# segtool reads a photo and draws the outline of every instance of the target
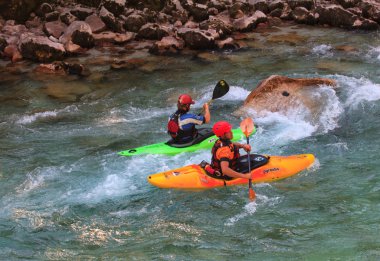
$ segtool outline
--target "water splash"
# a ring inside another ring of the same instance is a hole
[[[236,215],[228,219],[226,223],[225,222],[225,226],[232,226],[240,220],[245,218],[245,217],[253,215],[257,210],[260,207],[268,206],[272,206],[278,204],[281,198],[277,197],[270,198],[264,195],[256,194],[256,198],[255,201],[247,203],[243,208],[243,212]]]
[[[25,124],[30,124],[36,121],[41,120],[50,119],[54,119],[60,116],[66,115],[67,114],[71,114],[79,111],[78,107],[74,105],[71,105],[61,109],[50,111],[38,112],[27,115],[22,116],[20,117],[16,120],[16,124],[27,125]]]
[[[346,86],[345,89],[347,94],[347,98],[344,104],[345,107],[351,109],[356,109],[360,106],[365,102],[369,102],[376,101],[380,100],[380,84],[373,83],[372,81],[363,77],[358,79],[357,78],[340,76],[340,77]]]
[[[327,57],[331,57],[335,54],[333,54],[332,49],[333,49],[331,45],[323,44],[319,45],[318,45],[312,48],[312,53],[317,55],[320,56]]]

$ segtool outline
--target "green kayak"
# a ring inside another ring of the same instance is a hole
[[[202,149],[211,149],[217,139],[210,128],[203,128],[198,130],[198,134],[197,138],[193,141],[189,143],[183,144],[173,144],[172,141],[165,142],[148,145],[119,152],[118,154],[124,156],[130,156],[146,154],[160,154],[173,155],[184,152],[193,152]],[[242,140],[245,136],[240,128],[238,129],[232,129],[233,137],[232,141],[237,141]],[[256,127],[252,133],[252,134],[256,132]]]

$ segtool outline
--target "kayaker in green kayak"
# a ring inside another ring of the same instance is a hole
[[[211,151],[212,155],[211,164],[208,164],[204,162],[200,164],[210,175],[225,179],[236,178],[244,178],[251,179],[251,174],[249,173],[244,174],[236,171],[237,162],[240,156],[239,149],[243,149],[247,152],[251,151],[251,146],[248,144],[243,144],[235,142],[231,142],[232,137],[233,139],[232,127],[230,123],[226,121],[220,121],[215,123],[212,129],[214,133],[219,139],[215,143]]]
[[[189,94],[183,94],[179,96],[177,103],[177,111],[170,116],[168,122],[168,134],[172,137],[173,143],[180,144],[191,142],[195,138],[197,137],[197,130],[195,125],[201,125],[205,123],[209,123],[211,118],[208,103],[203,104],[204,114],[194,115],[196,114],[189,113],[190,107],[194,102]]]

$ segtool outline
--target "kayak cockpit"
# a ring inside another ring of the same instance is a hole
[[[177,148],[182,148],[191,146],[200,143],[206,139],[214,135],[211,128],[201,128],[197,130],[197,136],[192,141],[185,143],[176,143],[176,141],[172,139],[165,143],[166,144],[169,146]]]

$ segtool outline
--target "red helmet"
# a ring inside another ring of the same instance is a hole
[[[231,131],[232,127],[231,124],[226,121],[220,121],[215,123],[212,129],[215,135],[219,137],[221,137],[225,134]]]
[[[192,99],[190,95],[186,94],[181,94],[183,95],[180,95],[178,99],[178,103],[182,105],[188,105],[196,103],[192,100]]]

